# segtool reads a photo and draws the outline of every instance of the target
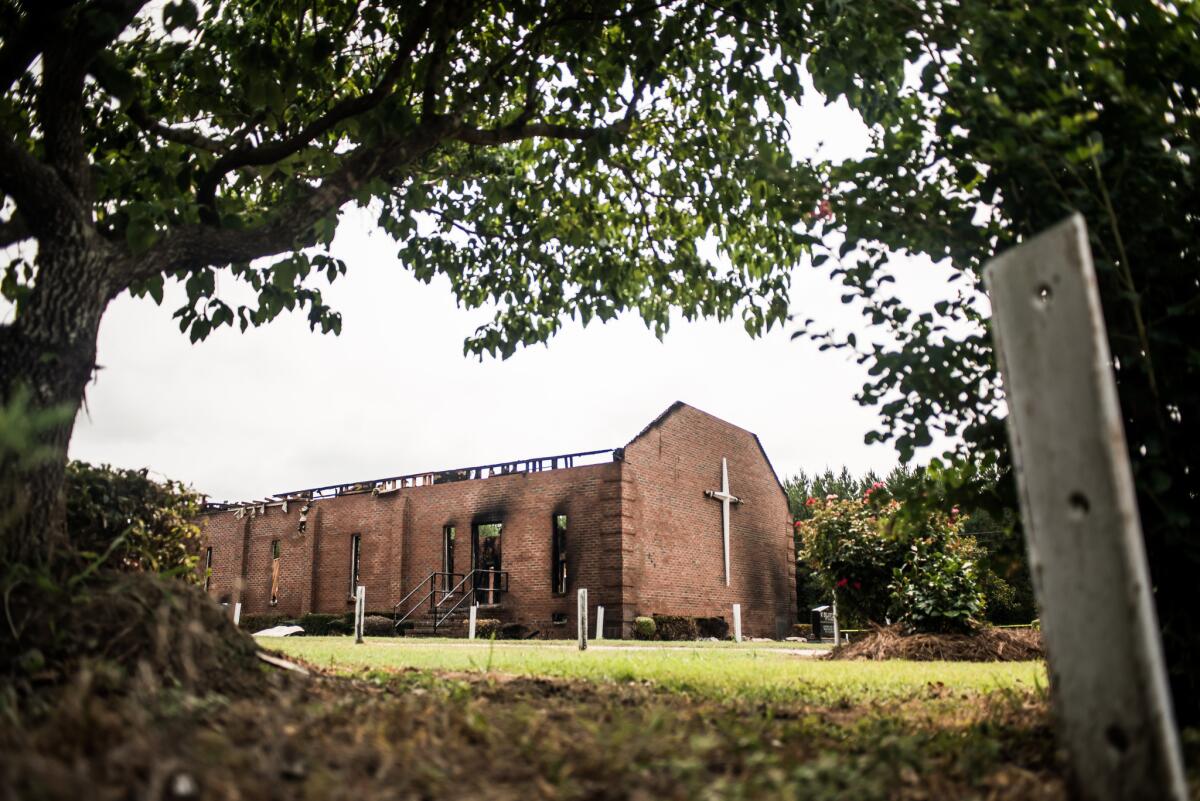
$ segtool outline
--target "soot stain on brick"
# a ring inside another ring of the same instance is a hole
[[[472,527],[492,523],[505,523],[509,513],[509,508],[507,504],[502,502],[493,502],[483,506],[471,516],[471,521]]]

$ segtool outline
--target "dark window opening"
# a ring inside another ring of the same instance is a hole
[[[556,612],[552,614],[552,624],[557,625],[565,625],[567,621],[567,614],[562,612]]]
[[[552,573],[552,591],[557,594],[566,594],[568,587],[567,556],[567,517],[564,513],[553,516],[552,549],[551,565]]]
[[[204,588],[205,592],[209,592],[211,581],[211,575],[213,560],[213,547],[207,547],[206,550],[204,579]]]
[[[447,575],[443,575],[443,591],[450,591],[457,582],[452,575],[455,569],[455,550],[456,526],[446,524],[443,528],[443,572]]]
[[[270,604],[275,606],[278,602],[279,594],[280,561],[281,555],[281,548],[279,540],[273,540],[271,544],[272,563],[271,570],[271,579]]]
[[[360,580],[361,540],[361,534],[353,534],[351,541],[351,558],[350,573],[349,596],[354,599],[356,593],[356,589]]]

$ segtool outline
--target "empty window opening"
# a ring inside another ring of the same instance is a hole
[[[554,612],[551,619],[553,625],[565,625],[567,621],[567,614],[563,612]]]
[[[204,582],[204,588],[205,592],[209,591],[211,583],[212,568],[213,560],[213,547],[206,547]]]
[[[565,594],[568,589],[567,554],[567,516],[563,514],[556,514],[553,519],[551,568],[552,572],[552,591],[557,594]]]
[[[474,565],[476,572],[475,586],[477,602],[484,605],[497,604],[501,585],[500,575],[502,550],[501,546],[503,523],[499,522],[476,524],[474,531],[475,536]]]
[[[273,540],[271,544],[272,563],[271,570],[270,604],[274,605],[278,604],[281,549],[280,540]]]
[[[442,562],[443,568],[443,591],[449,591],[458,583],[453,575],[455,570],[455,552],[456,526],[446,524],[443,528],[443,558]]]
[[[351,540],[351,554],[349,596],[354,599],[356,593],[356,589],[360,581],[361,541],[361,534],[353,534]]]

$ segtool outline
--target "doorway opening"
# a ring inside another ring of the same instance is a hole
[[[480,605],[492,605],[497,603],[500,588],[500,577],[499,572],[502,568],[502,542],[503,523],[499,522],[477,523],[473,528],[473,566],[476,571],[475,576],[476,597]]]

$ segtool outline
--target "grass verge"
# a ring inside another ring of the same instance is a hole
[[[262,644],[342,675],[364,676],[407,668],[455,672],[581,679],[599,682],[649,682],[665,690],[721,699],[836,705],[922,696],[931,686],[949,694],[1009,692],[1038,696],[1046,683],[1042,663],[832,662],[751,644],[733,648],[701,645],[686,649],[591,648],[581,653],[576,648],[499,642],[431,641],[416,642],[390,638],[369,639],[360,646],[347,637],[265,639]]]
[[[120,699],[96,692],[84,669],[44,717],[0,728],[0,798],[45,799],[92,797],[190,798],[433,799],[945,799],[1065,799],[1066,793],[1048,725],[1039,664],[837,663],[761,646],[590,650],[584,653],[555,645],[426,643],[388,639],[355,646],[346,638],[300,638],[269,643],[325,671],[309,677],[269,670],[261,692],[237,697],[195,694],[137,675]]]

